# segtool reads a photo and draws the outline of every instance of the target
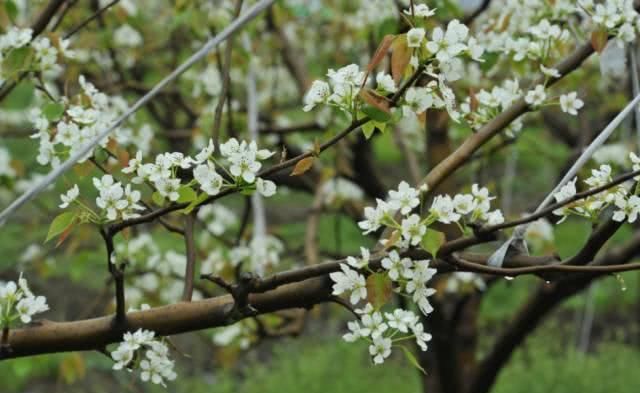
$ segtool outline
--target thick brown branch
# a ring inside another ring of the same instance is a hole
[[[464,164],[478,149],[508,126],[511,122],[527,112],[530,109],[523,99],[519,99],[512,106],[501,113],[480,129],[465,140],[453,153],[431,170],[427,176],[423,179],[422,184],[426,184],[432,189],[436,188],[439,184]],[[594,51],[591,43],[586,43],[581,46],[572,54],[562,62],[555,66],[561,75],[559,78],[550,78],[546,86],[549,86],[553,84],[580,66]],[[544,82],[538,81],[534,84]]]
[[[11,354],[5,355],[1,359],[20,357],[41,354],[73,351],[92,350],[102,348],[111,343],[119,342],[122,338],[120,330],[114,328],[111,316],[72,322],[51,322],[10,331],[9,342],[12,348]],[[160,337],[222,326],[230,322],[227,317],[228,311],[234,305],[231,296],[227,295],[199,301],[184,302],[127,314],[127,325],[129,332],[140,328],[152,330]],[[317,278],[284,286],[268,293],[249,295],[249,303],[261,314],[292,308],[309,308],[316,304],[331,300],[331,292],[329,282],[324,278]]]

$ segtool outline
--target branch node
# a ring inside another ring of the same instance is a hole
[[[234,284],[229,283],[219,276],[209,275],[201,275],[201,278],[206,279],[216,284],[226,290],[232,297],[234,302],[226,312],[229,324],[244,318],[258,315],[258,310],[249,304],[248,298],[250,293],[254,291],[260,282],[259,277],[252,273],[245,272],[240,274],[238,282]]]

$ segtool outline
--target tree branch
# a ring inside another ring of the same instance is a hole
[[[196,210],[185,216],[185,225],[184,234],[186,254],[186,267],[184,280],[185,280],[182,298],[183,301],[191,301],[193,296],[196,261],[196,248],[194,238],[194,227]]]

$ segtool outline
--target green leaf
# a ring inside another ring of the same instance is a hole
[[[28,81],[22,81],[16,86],[6,98],[3,102],[3,107],[8,110],[24,110],[30,106],[34,96],[35,88],[34,84]]]
[[[108,160],[109,156],[108,152],[103,148],[99,146],[94,149],[94,153],[93,155],[96,161],[100,163],[105,162]]]
[[[369,139],[373,134],[375,130],[375,122],[373,121],[369,121],[361,126],[364,135],[366,139]]]
[[[366,138],[367,139],[369,139],[373,134],[376,128],[380,130],[380,132],[384,132],[386,128],[387,124],[372,120],[361,126],[361,127]]]
[[[196,199],[198,195],[197,194],[190,186],[185,185],[179,188],[178,192],[179,196],[177,200],[178,203],[185,203],[190,202]]]
[[[487,72],[493,68],[498,61],[499,59],[499,54],[494,52],[486,52],[482,57],[485,61],[479,64],[482,71]]]
[[[377,122],[381,122],[384,123],[390,120],[391,119],[391,115],[390,114],[372,106],[364,106],[366,107],[362,108],[362,112],[366,114],[369,117]]]
[[[391,120],[393,123],[397,123],[398,122],[403,118],[403,114],[401,109],[395,109],[397,110],[392,110]]]
[[[51,122],[58,121],[61,117],[65,110],[65,106],[61,103],[52,102],[45,105],[43,109],[43,113],[46,118]]]
[[[71,211],[67,212],[64,212],[54,218],[50,225],[48,233],[46,238],[45,243],[49,241],[52,238],[62,233],[70,227],[74,222],[76,218],[76,213]]]
[[[187,214],[191,213],[195,207],[202,203],[207,199],[209,195],[203,192],[199,195],[196,199],[192,200],[190,204],[182,210],[182,213]]]
[[[31,61],[33,59],[34,49],[29,46],[17,48],[10,51],[7,57],[4,58],[2,65],[2,69],[4,74],[8,77],[14,77],[20,72],[28,69]]]
[[[405,355],[405,356],[410,363],[419,370],[425,375],[427,375],[426,371],[424,369],[419,363],[412,352],[406,347],[405,346],[401,346]]]
[[[446,241],[446,237],[444,233],[428,228],[421,242],[421,245],[423,249],[431,254],[435,258],[439,249]]]
[[[155,191],[152,195],[152,201],[158,206],[163,206],[164,202],[164,197],[157,191]]]
[[[14,1],[12,0],[5,0],[5,9],[11,21],[15,23],[15,20],[17,16],[18,12],[18,8]]]

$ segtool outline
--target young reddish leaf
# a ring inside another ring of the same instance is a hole
[[[417,117],[418,119],[421,124],[426,124],[427,115],[427,111],[424,111],[417,115]]]
[[[307,172],[313,165],[315,158],[316,157],[310,156],[312,157],[307,157],[299,161],[295,166],[293,170],[290,175],[291,176],[298,176],[303,174]]]
[[[128,228],[124,228],[121,232],[122,236],[125,240],[129,240],[131,237],[131,227],[126,227]]]
[[[367,72],[369,73],[373,71],[379,64],[384,58],[392,44],[395,38],[395,35],[385,35],[382,41],[378,47],[367,67]]]
[[[367,299],[376,309],[386,304],[390,299],[392,295],[392,282],[386,274],[375,273],[368,276],[366,281],[367,295]]]
[[[89,161],[85,161],[85,162],[74,165],[73,169],[76,175],[83,177],[87,176],[91,173],[94,168],[93,164]]]
[[[113,138],[110,138],[108,141],[107,145],[107,149],[112,152],[117,150],[118,145],[117,141]]]
[[[608,38],[608,34],[606,30],[598,30],[591,33],[591,43],[594,49],[595,50],[600,54],[602,53],[607,44]]]
[[[73,225],[70,225],[62,232],[58,239],[54,248],[57,248],[67,239],[71,232],[73,228]]]
[[[372,58],[367,66],[366,74],[363,80],[362,86],[364,86],[370,74],[380,63],[386,55],[390,47],[394,40],[395,36],[393,35],[385,35],[382,41],[379,45],[374,54]]]
[[[513,14],[509,12],[500,22],[500,26],[498,26],[498,30],[499,32],[503,32],[506,31],[509,26]]]
[[[469,92],[470,102],[470,106],[471,112],[475,112],[478,108],[479,106],[479,102],[476,95],[474,90],[470,88]]]
[[[130,156],[127,150],[123,149],[119,149],[117,152],[118,161],[123,168],[128,166],[129,160],[130,160]]]
[[[412,53],[411,49],[408,46],[405,34],[397,36],[393,41],[392,48],[391,64],[392,76],[395,82],[398,83],[404,74],[406,68],[410,61]]]
[[[387,113],[390,113],[389,104],[386,98],[379,95],[370,89],[362,89],[359,94],[362,99],[367,103],[372,106],[378,109]]]
[[[400,239],[401,235],[400,231],[396,230],[394,230],[391,235],[387,240],[385,244],[384,245],[384,250],[386,250],[392,248]]]

